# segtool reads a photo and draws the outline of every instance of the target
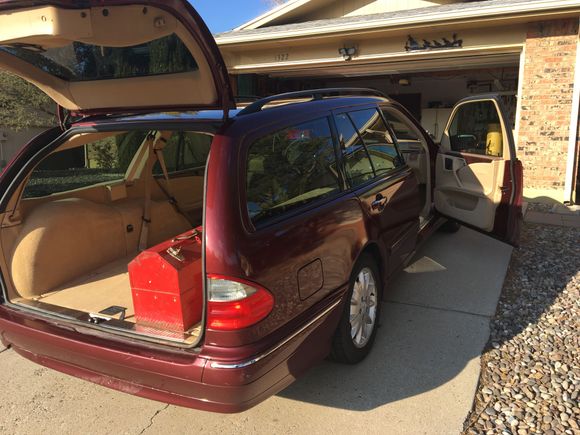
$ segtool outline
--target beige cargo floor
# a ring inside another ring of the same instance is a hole
[[[59,289],[55,290],[33,299],[35,301],[88,313],[96,314],[103,310],[112,306],[120,306],[126,308],[125,321],[131,324],[136,323],[131,290],[127,268],[128,264],[137,254],[112,262],[63,286]],[[185,333],[156,328],[149,328],[143,325],[138,325],[137,334],[175,341],[186,344],[194,344],[201,332],[201,323],[198,323]],[[111,317],[119,319],[118,314]]]
[[[127,309],[125,320],[134,323],[135,321],[131,290],[127,269],[127,265],[135,257],[133,255],[110,263],[88,274],[74,280],[58,289],[34,299],[38,301],[90,313],[97,313],[111,306],[120,306]]]

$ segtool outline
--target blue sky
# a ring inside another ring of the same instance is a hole
[[[210,29],[214,34],[232,29],[267,11],[272,8],[267,0],[190,0],[191,3],[202,17]]]

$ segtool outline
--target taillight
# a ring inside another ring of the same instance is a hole
[[[274,303],[274,299],[271,293],[256,284],[241,279],[208,274],[208,296],[207,327],[216,330],[236,330],[248,327],[264,319],[272,310]]]

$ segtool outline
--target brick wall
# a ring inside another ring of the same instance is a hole
[[[571,109],[574,81],[576,50],[578,42],[578,18],[567,20],[556,20],[529,24],[525,48],[525,61],[522,93],[520,126],[518,142],[518,157],[522,160],[525,170],[525,187],[530,188],[553,189],[564,190]]]

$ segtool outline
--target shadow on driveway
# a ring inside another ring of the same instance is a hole
[[[365,411],[410,398],[409,406],[420,414],[439,410],[446,414],[446,407],[460,407],[463,418],[470,409],[479,374],[478,359],[489,337],[489,319],[494,314],[512,251],[512,247],[465,228],[454,234],[437,233],[422,248],[411,265],[387,289],[381,317],[381,324],[374,347],[367,359],[358,365],[348,366],[325,361],[278,395],[290,399],[350,410]],[[436,403],[421,403],[421,395],[434,390],[442,390],[430,396]],[[473,368],[463,373],[471,362]]]

